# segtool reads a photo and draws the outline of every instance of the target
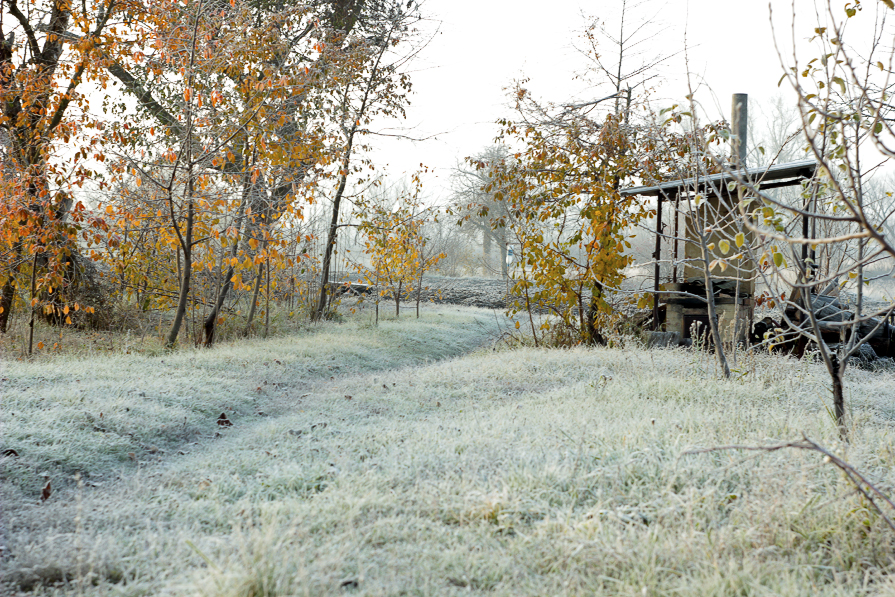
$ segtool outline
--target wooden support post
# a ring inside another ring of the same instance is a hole
[[[654,295],[653,316],[654,320],[653,324],[654,330],[659,331],[660,327],[659,316],[659,288],[660,272],[661,244],[662,222],[662,193],[657,194],[657,211],[656,234],[656,239],[654,257],[655,261],[654,270]]]
[[[675,193],[673,215],[674,219],[673,234],[673,258],[672,283],[677,283],[678,279],[677,275],[678,271],[677,265],[679,257],[679,244],[678,240],[679,232],[680,210],[680,197],[678,193]]]
[[[732,100],[731,121],[732,134],[736,136],[733,148],[732,157],[737,168],[742,169],[746,169],[748,118],[748,94],[733,94]]]

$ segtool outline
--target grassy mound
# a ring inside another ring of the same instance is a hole
[[[277,409],[272,417],[232,417],[235,424],[183,454],[132,466],[104,484],[72,486],[38,507],[36,497],[15,504],[6,526],[9,556],[1,573],[38,595],[53,582],[62,594],[255,596],[341,594],[640,595],[847,595],[892,593],[893,536],[838,472],[812,453],[782,451],[758,456],[727,451],[685,456],[691,448],[736,443],[760,445],[807,435],[834,448],[886,489],[895,485],[891,397],[893,374],[854,371],[849,379],[852,445],[840,446],[825,404],[824,373],[812,364],[762,355],[740,363],[741,380],[717,381],[709,356],[681,351],[645,351],[635,347],[616,349],[481,351],[451,360],[424,364],[424,341],[395,330],[376,351],[383,366],[373,365],[373,355],[331,362],[343,375],[319,371],[315,382],[306,378],[309,362],[293,355],[293,368],[305,371],[288,381],[299,396],[270,401]],[[265,351],[255,362],[257,376],[267,375],[274,357],[261,342],[255,349],[185,355],[181,367],[206,357],[207,382],[185,375],[176,379],[182,386],[257,384],[241,377],[239,359]],[[480,332],[468,319],[457,322],[455,341]],[[323,344],[356,345],[347,329]],[[386,369],[389,363],[417,366]]]

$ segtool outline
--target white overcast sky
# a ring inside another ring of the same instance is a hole
[[[372,140],[378,148],[374,157],[392,180],[417,169],[420,163],[435,169],[436,179],[427,179],[431,199],[439,200],[448,190],[450,169],[463,157],[474,154],[491,143],[498,130],[494,120],[511,115],[505,88],[523,76],[531,81],[525,86],[542,100],[594,99],[608,94],[605,90],[589,89],[573,78],[587,63],[575,47],[585,23],[582,13],[599,16],[610,30],[616,30],[622,0],[581,1],[427,0],[421,3],[431,31],[439,29],[411,66],[414,92],[405,122],[397,123],[409,136],[434,138],[414,142],[379,138]],[[687,46],[691,79],[702,84],[696,96],[711,117],[728,116],[732,93],[748,93],[753,110],[779,92],[788,98],[787,89],[777,90],[782,71],[771,33],[768,0],[651,0],[632,10],[629,20],[653,15],[655,21],[644,49],[647,54],[680,54],[665,64],[651,101],[662,106],[685,99],[687,68],[682,50]],[[813,0],[796,0],[796,40],[802,47],[801,59],[809,55],[806,41],[818,24]],[[772,0],[775,24],[789,60],[792,53],[792,0]],[[878,0],[864,0],[865,11],[874,12]],[[835,2],[840,11],[845,0]]]

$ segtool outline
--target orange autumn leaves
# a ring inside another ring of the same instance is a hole
[[[340,102],[349,83],[363,77],[379,49],[364,32],[354,36],[344,24],[334,27],[327,3],[294,3],[286,7],[242,1],[185,3],[166,0],[138,3],[109,0],[79,5],[49,1],[30,7],[58,17],[59,31],[45,31],[38,22],[18,25],[14,46],[0,47],[0,76],[5,106],[19,106],[17,113],[5,111],[0,119],[18,153],[7,156],[0,177],[2,188],[0,251],[4,257],[0,272],[0,322],[4,326],[14,304],[40,310],[49,305],[67,321],[65,296],[49,296],[65,289],[79,266],[72,257],[83,254],[100,263],[117,299],[148,309],[170,309],[178,295],[188,291],[191,305],[207,303],[222,286],[244,289],[265,268],[277,272],[306,260],[310,237],[303,220],[305,204],[319,200],[318,187],[341,173],[330,167],[343,152]],[[73,200],[84,181],[96,181],[102,195],[93,194],[93,211]],[[84,82],[109,92],[100,108],[89,111],[88,96],[77,92]],[[383,90],[395,100],[385,101],[383,111],[401,112],[404,83]],[[204,272],[192,289],[180,282],[191,272]],[[119,103],[122,94],[130,95],[138,104]],[[268,288],[275,292],[279,277],[274,275]]]
[[[611,114],[599,122],[582,117],[572,118],[561,126],[521,124],[508,120],[501,121],[503,139],[521,148],[512,158],[495,164],[475,163],[478,168],[488,171],[489,181],[485,190],[505,203],[507,216],[493,222],[494,226],[506,227],[510,231],[511,243],[517,247],[512,293],[518,298],[513,311],[546,309],[557,316],[585,342],[591,341],[595,333],[592,321],[598,313],[611,311],[602,289],[618,287],[623,279],[623,271],[632,261],[625,235],[631,227],[652,213],[648,206],[636,198],[621,196],[618,191],[620,181],[640,171],[636,148],[622,115]],[[536,336],[538,332],[532,321],[532,331]],[[549,324],[544,322],[539,329],[544,330]]]

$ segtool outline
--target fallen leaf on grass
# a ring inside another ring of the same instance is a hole
[[[18,452],[14,449],[9,448],[11,449],[6,449],[2,451],[3,456],[12,457],[17,457],[19,456]]]
[[[46,501],[51,496],[52,490],[51,483],[48,479],[46,486],[42,489],[41,498],[42,502]]]
[[[227,417],[226,413],[221,413],[217,420],[217,425],[224,427],[229,427],[233,425],[233,424]]]

